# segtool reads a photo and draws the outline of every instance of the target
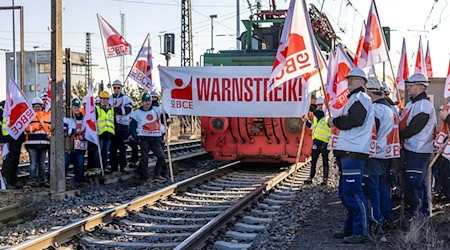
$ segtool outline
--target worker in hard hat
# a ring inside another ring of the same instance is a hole
[[[419,213],[426,216],[430,215],[429,207],[431,203],[431,198],[427,193],[427,187],[425,178],[431,154],[433,153],[433,148],[434,132],[437,121],[435,111],[433,104],[427,97],[426,89],[429,85],[429,80],[423,73],[415,73],[405,80],[406,88],[411,101],[407,103],[400,117],[400,139],[404,142],[402,147],[405,164],[405,196],[408,206],[407,211],[409,216],[416,217]]]
[[[327,148],[328,141],[331,134],[331,129],[327,122],[327,118],[324,113],[323,109],[324,97],[320,97],[316,99],[316,103],[317,108],[313,111],[314,119],[313,117],[312,134],[313,142],[312,153],[312,157],[310,173],[309,179],[305,180],[305,184],[312,184],[313,179],[316,173],[316,167],[319,156],[322,155],[323,175],[323,180],[321,184],[322,186],[326,186],[328,181],[329,165],[328,154],[329,156],[329,151]]]
[[[45,174],[46,166],[45,162],[47,150],[49,150],[50,145],[51,127],[50,113],[43,111],[43,102],[41,98],[36,97],[32,101],[33,108],[36,114],[36,115],[28,126],[25,130],[26,136],[25,147],[29,154],[30,162],[30,185],[33,187],[42,186],[49,187],[46,181],[46,172]]]
[[[133,107],[131,98],[126,95],[122,92],[123,85],[120,80],[115,80],[112,85],[113,89],[113,94],[109,98],[109,105],[114,109],[115,121],[115,133],[112,138],[110,150],[110,159],[111,171],[115,172],[119,170],[120,165],[120,172],[125,172],[125,168],[127,165],[126,151],[127,147],[128,135],[130,119],[130,114]]]
[[[343,243],[356,244],[362,243],[367,240],[368,231],[368,226],[366,209],[367,205],[362,186],[363,178],[363,169],[367,162],[371,149],[372,134],[375,126],[374,112],[372,102],[365,92],[364,85],[367,81],[367,77],[363,70],[354,67],[345,77],[348,81],[348,89],[349,91],[348,100],[343,109],[342,115],[334,118],[328,118],[328,122],[332,129],[332,133],[329,143],[329,148],[333,150],[334,155],[338,157],[342,169],[339,184],[339,195],[348,213],[341,231],[334,233],[333,237],[343,239]]]
[[[100,162],[99,155],[101,153],[103,168],[106,169],[107,167],[108,157],[111,140],[115,133],[114,118],[114,110],[109,104],[109,100],[110,96],[107,91],[102,91],[99,95],[100,100],[100,104],[96,106],[97,126],[98,136],[99,134],[100,153],[97,148],[96,158],[97,168],[101,167],[100,166]]]

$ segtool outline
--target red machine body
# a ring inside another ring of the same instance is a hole
[[[300,118],[255,118],[201,117],[201,139],[204,149],[212,154],[216,160],[240,160],[246,162],[295,162],[299,146],[301,145],[301,149],[299,161],[302,162],[311,155],[312,144],[311,129],[305,126],[302,136],[303,122]]]

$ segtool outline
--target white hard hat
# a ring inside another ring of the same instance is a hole
[[[344,77],[347,79],[352,76],[355,77],[360,77],[364,79],[366,83],[367,81],[367,76],[366,74],[362,69],[358,68],[353,68],[353,69],[349,71],[349,73]]]
[[[123,86],[122,82],[121,81],[117,79],[117,80],[114,81],[112,85],[115,86],[113,85],[118,85]]]
[[[32,105],[38,104],[43,105],[43,102],[41,98],[37,97],[36,97],[32,99]]]
[[[391,93],[391,89],[390,88],[387,84],[387,83],[383,81],[381,82],[382,84],[382,89],[385,94],[388,95]]]
[[[324,102],[324,97],[320,96],[322,97],[318,97],[316,100],[315,104],[323,104]]]
[[[380,80],[375,77],[369,77],[367,83],[366,81],[365,87],[368,92],[382,92],[383,90],[382,84]]]
[[[419,84],[423,85],[427,87],[429,86],[429,81],[427,77],[424,74],[420,73],[416,73],[412,75],[405,80],[405,84],[408,85],[419,85]]]

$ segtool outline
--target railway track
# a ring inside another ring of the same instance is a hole
[[[80,220],[12,247],[9,249],[40,249],[55,245],[66,244],[71,247],[82,245],[88,248],[92,247],[141,248],[160,248],[191,249],[203,247],[212,234],[222,228],[245,209],[254,206],[255,214],[244,218],[247,222],[260,223],[267,222],[268,218],[261,218],[266,215],[270,215],[277,206],[288,199],[289,195],[282,192],[292,192],[296,190],[300,180],[298,176],[309,164],[300,164],[283,171],[276,171],[234,170],[240,162],[236,162],[185,180],[118,206]],[[262,203],[254,203],[273,190],[276,186],[276,190]],[[227,233],[227,237],[239,232]],[[273,203],[268,205],[264,203]]]
[[[176,143],[170,145],[171,151],[171,156],[174,161],[190,158],[195,156],[202,155],[207,153],[202,148],[199,140],[192,141]],[[25,180],[30,176],[28,171],[30,163],[26,162],[24,163],[20,163],[18,167],[18,178],[21,180]],[[149,162],[151,162],[156,159],[151,151],[149,154],[150,155]],[[127,159],[131,158],[131,150],[127,150]],[[85,157],[85,165],[87,162],[87,157]],[[165,148],[164,152],[167,153],[167,151]],[[68,169],[71,170],[72,166]],[[140,152],[139,155],[140,157]]]

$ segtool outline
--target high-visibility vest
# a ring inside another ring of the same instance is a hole
[[[2,132],[3,137],[4,136],[8,136],[9,134],[7,130],[6,129],[6,117],[4,116],[3,115],[1,128]],[[4,108],[2,107],[0,107],[0,108],[4,113]]]
[[[100,106],[96,106],[97,116],[98,114],[97,120],[97,124],[98,134],[100,135],[104,133],[104,132],[108,132],[114,135],[115,134],[114,117],[114,112],[112,108],[110,108],[106,111],[102,108]]]
[[[51,130],[51,120],[50,113],[45,111],[38,111],[35,116],[25,130],[27,132],[25,145],[49,145],[50,143],[48,136],[50,136]]]
[[[326,143],[328,143],[329,139],[329,138],[331,135],[331,129],[328,124],[327,120],[325,116],[318,121],[316,116],[314,116],[313,128],[312,137],[314,139],[316,139]]]

